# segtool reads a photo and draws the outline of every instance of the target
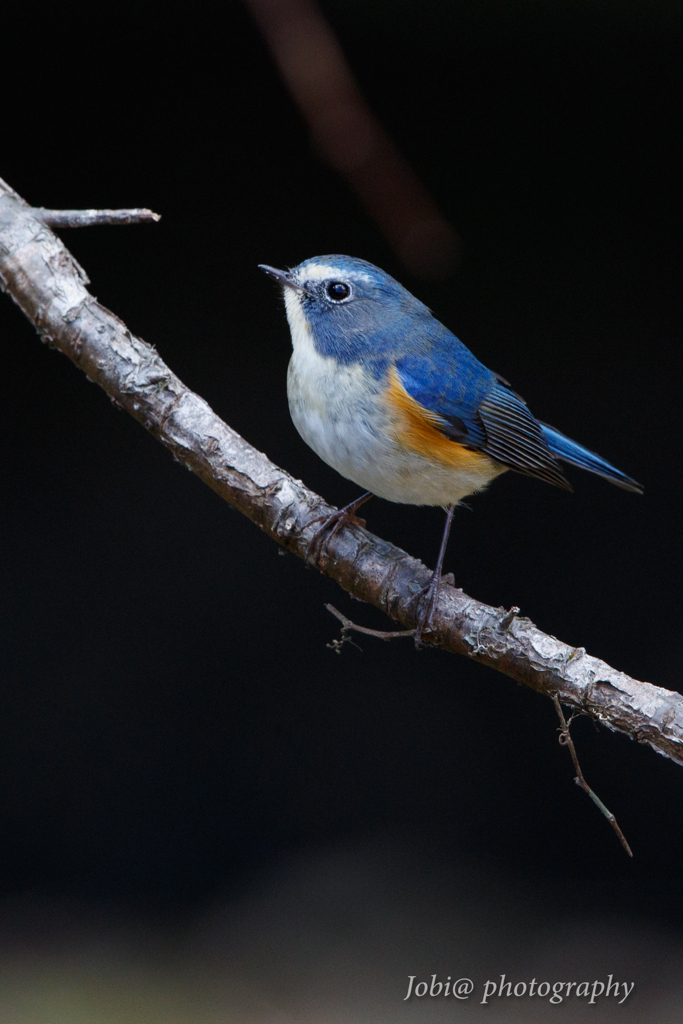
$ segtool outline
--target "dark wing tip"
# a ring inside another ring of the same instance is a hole
[[[506,388],[496,385],[483,400],[477,411],[486,431],[486,442],[482,450],[502,463],[523,474],[535,477],[564,490],[573,490],[548,444],[540,425],[531,414],[523,400]]]

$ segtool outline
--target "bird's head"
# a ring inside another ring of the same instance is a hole
[[[414,331],[418,321],[431,317],[429,310],[391,276],[372,264],[356,258],[338,255],[311,258],[285,272],[262,264],[260,268],[283,286],[286,309],[294,346],[313,343],[319,355],[335,356],[342,363],[354,362],[370,355],[383,355],[402,347],[403,339]]]

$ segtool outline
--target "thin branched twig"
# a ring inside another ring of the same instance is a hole
[[[338,651],[343,643],[348,637],[348,632],[355,632],[375,638],[387,641],[392,639],[414,637],[416,633],[416,629],[408,629],[397,631],[381,631],[358,625],[348,618],[331,604],[326,602],[325,608],[342,623],[342,643],[334,649]]]
[[[627,854],[633,858],[632,851],[614,816],[595,793],[586,781],[580,766],[575,747],[570,733],[569,726],[565,718],[558,696],[554,695],[552,699],[561,724],[559,742],[568,748],[571,756],[576,774],[575,783],[586,792],[595,804],[610,823]]]

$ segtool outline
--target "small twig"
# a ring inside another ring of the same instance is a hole
[[[157,222],[161,219],[160,215],[148,209],[139,208],[112,210],[99,210],[95,209],[77,210],[54,210],[43,208],[33,208],[31,212],[34,216],[53,229],[74,228],[104,225],[124,225]]]
[[[511,626],[514,620],[520,612],[520,608],[517,606],[512,606],[506,614],[501,620],[498,626],[499,631],[506,632]]]
[[[575,783],[586,792],[612,826],[623,847],[629,856],[633,858],[633,853],[614,816],[607,808],[587,783],[583,775],[575,748],[558,696],[554,695],[553,700],[561,725],[559,743],[568,747],[576,772]]]
[[[331,604],[327,603],[325,607],[329,611],[342,623],[342,638],[347,639],[346,633],[352,631],[384,640],[390,640],[398,638],[415,636],[416,630],[411,629],[396,631],[380,631],[358,625],[348,618]]]

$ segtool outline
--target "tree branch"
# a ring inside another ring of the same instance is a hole
[[[346,179],[394,247],[400,259],[412,272],[429,277],[441,278],[451,273],[458,261],[459,240],[455,232],[365,100],[337,38],[315,0],[245,0],[292,96],[308,125],[315,148],[332,167]]]
[[[151,346],[133,335],[124,324],[88,294],[86,274],[37,213],[0,179],[0,283],[35,326],[43,340],[59,349],[225,500],[245,515],[282,546],[303,558],[318,526],[311,521],[333,511],[321,498],[249,445],[176,377]],[[626,676],[605,663],[542,632],[528,618],[480,603],[453,586],[443,585],[434,615],[434,633],[429,638],[441,647],[485,664],[540,692],[591,716],[612,730],[622,732],[683,765],[683,695]],[[379,608],[406,629],[415,628],[416,608],[412,596],[427,584],[431,575],[424,565],[396,547],[357,526],[342,529],[330,540],[323,570],[352,595]]]
[[[32,214],[44,224],[54,229],[74,228],[104,225],[126,225],[140,223],[154,223],[160,220],[161,216],[150,210],[140,208],[112,210],[52,210],[44,208],[32,208]]]

